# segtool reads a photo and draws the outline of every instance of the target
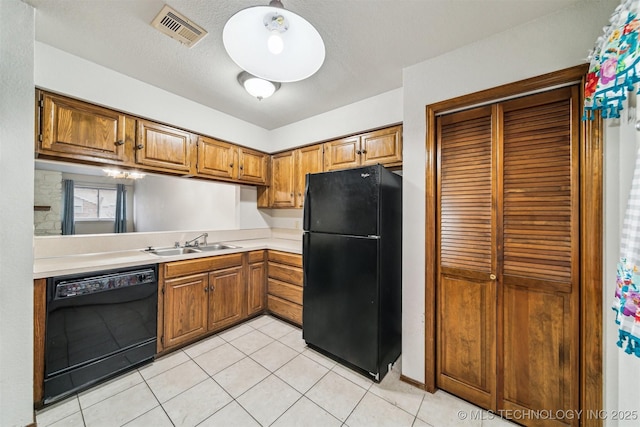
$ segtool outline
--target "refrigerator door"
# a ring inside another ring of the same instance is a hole
[[[307,175],[307,184],[304,211],[304,231],[363,236],[370,236],[379,235],[379,203],[380,165],[361,168]]]
[[[378,373],[378,339],[379,329],[378,262],[379,239],[305,232],[303,239],[304,280],[303,307],[303,337],[307,343],[330,353],[366,371],[374,373]]]

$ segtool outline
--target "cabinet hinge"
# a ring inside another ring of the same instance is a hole
[[[41,134],[39,134],[38,137],[39,142],[42,142],[43,140],[43,135]]]
[[[164,347],[164,336],[161,336],[160,339],[160,341],[163,347]]]
[[[39,102],[39,107],[42,108],[44,107],[44,100],[40,99]]]
[[[162,289],[162,293],[164,296],[165,292],[165,287],[163,284]]]

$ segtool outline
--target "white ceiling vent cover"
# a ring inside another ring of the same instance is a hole
[[[206,36],[208,32],[198,25],[167,5],[166,4],[150,24],[161,32],[170,36],[190,48]]]

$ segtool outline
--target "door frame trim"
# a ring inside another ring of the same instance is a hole
[[[603,265],[603,122],[598,113],[593,121],[581,121],[579,132],[580,136],[580,279],[579,283],[580,305],[580,358],[579,399],[580,409],[598,411],[603,409],[603,348],[602,337],[603,303],[602,299]],[[433,393],[437,390],[436,379],[436,282],[436,238],[437,214],[436,203],[437,187],[436,116],[445,112],[462,109],[511,97],[523,95],[572,83],[582,83],[580,93],[583,100],[584,79],[588,70],[588,63],[558,71],[435,103],[426,106],[425,212],[425,390]],[[601,426],[603,421],[595,419],[583,419],[581,426]]]

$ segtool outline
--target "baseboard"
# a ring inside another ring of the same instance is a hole
[[[405,376],[401,374],[400,376],[400,380],[410,385],[420,389],[422,390],[426,390],[426,388],[425,384],[411,378]]]

